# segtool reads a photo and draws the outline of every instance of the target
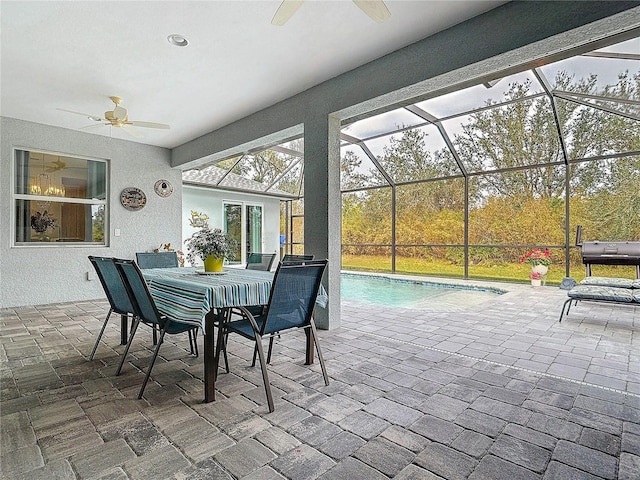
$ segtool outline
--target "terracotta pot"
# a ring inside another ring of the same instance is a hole
[[[208,272],[220,272],[223,270],[223,266],[224,258],[219,258],[213,255],[209,255],[204,262],[204,270]]]

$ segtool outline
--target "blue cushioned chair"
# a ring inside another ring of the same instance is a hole
[[[274,412],[274,405],[269,382],[262,342],[262,338],[269,338],[269,352],[273,343],[273,336],[295,328],[311,329],[326,386],[329,381],[318,340],[313,314],[316,299],[327,263],[327,259],[319,261],[310,261],[303,264],[290,264],[280,263],[275,273],[271,289],[269,301],[262,313],[256,316],[244,307],[239,307],[243,314],[243,318],[236,320],[230,320],[221,324],[217,342],[214,370],[217,374],[220,352],[223,348],[224,338],[230,333],[236,333],[255,342],[260,361],[264,385],[270,412]]]
[[[138,252],[136,255],[136,260],[140,269],[159,268],[166,268],[177,267],[179,266],[177,254],[176,252]]]
[[[164,339],[165,334],[177,334],[195,330],[199,327],[191,323],[186,323],[174,318],[161,314],[158,310],[141,271],[135,262],[131,260],[122,260],[116,259],[114,263],[122,279],[135,313],[134,321],[131,332],[130,337],[117,370],[116,375],[120,373],[138,327],[140,323],[153,327],[157,326],[161,332],[142,386],[139,393],[138,398],[142,398],[143,394]]]
[[[314,255],[308,254],[285,254],[282,260],[282,262],[298,262],[309,261],[314,259]]]
[[[89,260],[93,266],[101,283],[110,305],[109,311],[105,319],[101,330],[97,338],[89,359],[93,360],[95,354],[108,322],[112,313],[114,313],[125,316],[132,316],[134,311],[125,287],[115,265],[113,257],[106,257],[88,256]]]
[[[268,271],[270,271],[273,263],[275,259],[276,255],[275,253],[271,254],[263,253],[250,253],[247,262],[246,269]]]
[[[167,268],[175,268],[179,267],[177,252],[136,252],[136,261],[140,269]],[[191,353],[198,356],[197,337],[198,329],[189,332],[189,337]],[[154,346],[157,342],[157,334],[155,328],[153,332]]]

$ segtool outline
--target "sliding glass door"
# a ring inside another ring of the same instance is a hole
[[[246,263],[247,257],[251,252],[263,252],[263,207],[259,205],[225,202],[224,205],[224,229],[228,236],[238,242],[238,248],[235,258],[229,263]]]

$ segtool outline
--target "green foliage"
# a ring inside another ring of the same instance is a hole
[[[615,113],[640,114],[640,74],[620,73],[617,84],[598,89],[595,74],[578,80],[564,72],[558,72],[553,90],[579,100],[596,94],[633,101],[622,104],[593,99],[592,104],[605,106],[608,112],[559,97],[554,98],[560,125],[555,120],[549,97],[531,91],[530,81],[509,84],[501,101],[513,102],[498,107],[482,109],[471,114],[459,133],[454,136],[453,145],[467,172],[508,169],[499,173],[469,176],[469,244],[483,246],[470,248],[469,261],[474,275],[519,280],[528,278],[517,266],[526,249],[516,245],[563,245],[565,241],[565,157],[559,141],[558,125],[563,132],[568,160],[579,159],[640,150],[640,129],[636,120]],[[391,136],[376,159],[382,170],[365,170],[359,156],[348,151],[342,159],[343,187],[355,188],[376,185],[388,185],[387,176],[395,183],[397,271],[419,271],[423,273],[460,274],[464,259],[464,248],[455,246],[464,244],[464,179],[441,179],[461,173],[450,150],[430,151],[427,145],[427,134],[419,128],[403,130],[399,136]],[[640,240],[640,156],[630,156],[625,158],[575,162],[569,165],[571,227],[581,223],[591,239]],[[346,261],[365,269],[384,270],[390,268],[389,260],[361,263],[357,258],[375,259],[377,242],[390,253],[393,188],[386,187],[363,190],[343,195],[343,244],[367,244],[363,247],[350,245],[343,248]],[[554,262],[553,276],[564,277],[564,268]],[[490,107],[498,102],[489,100],[485,106]],[[441,271],[432,272],[433,264]],[[429,244],[444,246],[422,247]]]
[[[99,206],[96,211],[93,215],[92,228],[92,241],[97,242],[102,242],[104,239],[104,230],[105,210],[104,206]]]

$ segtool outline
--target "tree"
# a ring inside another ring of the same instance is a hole
[[[640,74],[620,73],[617,84],[598,89],[594,74],[578,80],[564,72],[558,72],[552,89],[559,94],[582,94],[573,98],[580,100],[596,94],[631,102],[619,103],[608,100],[592,100],[593,107],[555,97],[556,121],[550,98],[533,93],[530,81],[510,84],[501,101],[487,101],[484,109],[471,113],[460,134],[454,135],[453,144],[468,173],[490,172],[469,177],[470,208],[470,242],[481,244],[563,244],[565,216],[565,158],[558,135],[558,122],[563,133],[568,161],[640,149],[640,129],[636,120],[595,108],[601,106],[621,112],[640,116]],[[570,163],[571,210],[574,217],[595,233],[614,239],[640,239],[640,157],[632,157]],[[399,244],[462,243],[464,193],[462,181],[448,180],[396,186],[396,239]],[[426,133],[418,127],[390,137],[377,161],[396,185],[460,173],[449,149],[429,151]],[[364,190],[344,198],[343,235],[352,243],[372,243],[382,231],[387,232],[385,217],[391,209],[391,188]],[[343,169],[353,180],[350,186],[386,183],[382,174],[374,168],[363,175],[361,161],[350,152],[343,156]],[[507,252],[493,249],[491,254],[499,256]],[[489,173],[501,169],[501,173]]]

